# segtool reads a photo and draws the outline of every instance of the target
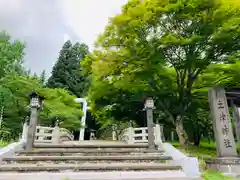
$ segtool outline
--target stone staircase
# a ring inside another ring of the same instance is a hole
[[[150,150],[147,148],[147,144],[120,144],[116,143],[98,144],[79,144],[36,144],[33,150],[29,152],[21,151],[17,152],[14,156],[6,156],[2,158],[0,169],[0,180],[6,179],[9,180],[28,180],[32,179],[36,180],[40,179],[49,180],[78,180],[82,179],[86,180],[91,179],[93,180],[120,179],[132,180],[137,179],[155,180],[160,179],[183,180],[197,179],[195,178],[187,178],[179,165],[171,164],[171,156],[166,156],[162,150]]]

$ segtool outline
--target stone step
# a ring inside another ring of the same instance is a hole
[[[95,148],[102,149],[110,149],[114,148],[123,149],[140,149],[138,148],[146,149],[148,148],[148,144],[113,144],[115,143],[111,144],[46,144],[42,143],[42,144],[35,143],[34,146],[34,148],[66,148],[74,148],[91,149]]]
[[[99,172],[108,171],[158,171],[177,170],[181,170],[181,166],[169,164],[155,163],[102,163],[98,164],[94,163],[86,163],[82,164],[46,164],[42,165],[34,164],[9,164],[1,165],[0,172],[41,172],[39,171],[46,172],[59,172],[68,171],[72,172],[87,171],[95,171],[93,172],[101,171]]]
[[[165,162],[172,159],[170,156],[12,156],[10,157],[6,157],[2,158],[2,162],[3,164],[16,163],[30,163],[28,162],[39,164],[53,163],[54,164],[62,163],[66,164],[73,163],[73,164],[80,163],[86,163],[84,162],[93,163],[100,163],[105,162],[103,163],[122,162],[126,162],[124,163],[133,162]]]
[[[38,172],[30,173],[20,173],[16,174],[15,172],[3,173],[0,174],[0,180],[33,180],[31,179],[38,180],[91,180],[201,180],[201,178],[190,178],[186,177],[184,173],[180,171],[150,171],[144,172],[120,171],[121,172],[117,171],[113,172],[77,172],[55,173],[48,172],[48,173],[43,172],[37,173]]]
[[[164,154],[164,152],[163,150],[159,150],[139,149],[96,149],[70,148],[65,149],[63,148],[53,148],[55,149],[48,148],[44,149],[42,148],[40,149],[35,149],[32,151],[27,152],[25,151],[21,151],[16,154],[19,155],[32,156],[41,155],[41,156],[45,155],[49,156],[54,155],[54,156],[59,155],[63,156],[74,155],[87,155],[85,156],[92,155],[96,155],[100,156],[109,155],[148,155],[152,156],[154,155],[159,156]]]
[[[3,159],[1,160],[8,161],[34,161],[43,160],[41,161],[48,160],[61,160],[59,161],[66,160],[78,160],[82,161],[99,160],[143,160],[147,159],[152,160],[169,160],[173,159],[169,156],[12,156],[10,157],[3,157]]]

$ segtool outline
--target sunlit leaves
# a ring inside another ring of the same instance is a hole
[[[7,73],[15,71],[15,70],[21,66],[21,62],[24,54],[23,49],[24,51],[24,44],[21,42],[17,40],[13,41],[11,40],[9,35],[6,34],[6,32],[0,32],[0,78],[7,74]]]
[[[132,0],[122,7],[122,12],[111,19],[103,34],[98,38],[97,43],[98,47],[89,57],[84,60],[85,69],[90,72],[92,82],[89,93],[89,98],[94,105],[96,111],[110,105],[117,107],[127,106],[126,101],[136,101],[141,102],[147,94],[151,94],[155,98],[157,110],[164,113],[164,121],[175,123],[177,117],[181,116],[182,121],[191,119],[192,116],[197,121],[201,118],[204,118],[203,122],[197,122],[201,127],[201,131],[209,125],[207,98],[207,94],[208,88],[217,85],[231,86],[238,84],[238,64],[235,59],[239,58],[240,40],[239,23],[240,12],[240,8],[238,0],[163,0]],[[127,114],[128,110],[125,107],[124,111],[110,110],[114,112],[107,116],[113,116],[117,119],[122,116],[115,115],[120,112]],[[130,103],[132,106],[128,108],[130,112],[135,108],[143,108]],[[197,126],[191,126],[192,120],[188,128],[197,130]],[[233,66],[229,63],[235,63]]]
[[[61,122],[61,127],[67,127],[70,129],[75,129],[80,127],[80,118],[82,114],[81,109],[81,105],[73,101],[75,97],[70,95],[66,90],[62,89],[58,89],[42,88],[40,83],[38,79],[33,78],[26,76],[16,76],[8,75],[0,80],[0,82],[5,90],[5,96],[7,92],[9,92],[7,96],[3,98],[5,105],[11,103],[11,106],[7,106],[4,110],[4,116],[3,121],[6,128],[10,128],[21,130],[22,123],[27,116],[29,116],[29,108],[27,108],[29,105],[29,94],[34,90],[38,92],[41,96],[45,98],[43,105],[43,108],[40,112],[39,123],[43,125],[52,126],[57,117]]]
[[[61,126],[62,127],[68,128],[72,130],[78,129],[81,125],[80,124],[80,117],[82,116],[81,105],[75,102],[74,99],[75,97],[70,95],[66,90],[62,89],[38,88],[38,92],[44,99],[44,105],[43,110],[41,113],[42,118],[43,116],[42,122],[46,124],[47,125],[51,125],[53,120],[54,121],[59,118]]]

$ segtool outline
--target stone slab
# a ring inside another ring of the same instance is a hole
[[[215,164],[230,165],[240,165],[240,157],[223,157],[221,158],[215,158],[207,159],[204,161],[208,164]]]
[[[126,144],[126,142],[124,141],[113,141],[99,140],[86,140],[82,141],[65,141],[60,144]]]
[[[115,143],[111,144],[47,144],[41,143],[43,144],[34,144],[34,147],[37,148],[148,148],[148,144],[113,144]]]
[[[66,179],[71,180],[135,180],[139,179],[146,180],[194,180],[200,180],[200,178],[187,178],[183,172],[179,171],[154,171],[142,172],[124,171],[121,171],[117,172],[79,172],[73,173],[75,172],[57,173],[19,173],[0,173],[0,180],[43,180],[41,179],[48,180],[62,180]]]
[[[169,164],[155,163],[102,163],[98,164],[94,163],[85,163],[81,164],[51,164],[45,165],[31,164],[11,164],[1,165],[0,172],[15,171],[19,171],[23,172],[30,171],[60,171],[69,170],[73,172],[76,171],[105,171],[126,170],[147,170],[159,170],[163,171],[168,170],[181,170],[181,166]]]
[[[52,160],[50,161],[58,161],[75,160],[82,161],[101,160],[169,160],[173,159],[169,156],[149,156],[144,155],[140,156],[15,156],[5,157],[1,160],[6,161],[46,161]]]
[[[235,174],[239,174],[240,172],[240,158],[228,157],[224,157],[226,158],[217,158],[209,159],[205,160],[207,168],[211,170],[218,171],[229,174],[230,175]]]
[[[38,154],[45,153],[161,153],[165,152],[162,150],[158,150],[142,149],[80,149],[75,148],[65,149],[58,149],[56,148],[52,149],[49,148],[45,149],[36,149],[32,151],[27,152],[25,151],[20,151],[19,154],[33,154],[40,153]]]

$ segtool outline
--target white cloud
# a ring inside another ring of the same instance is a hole
[[[59,4],[59,0],[7,0],[0,0],[0,31],[5,30],[11,35],[13,39],[19,39],[22,41],[26,42],[25,59],[24,57],[25,63],[24,64],[26,68],[31,68],[32,72],[41,73],[41,71],[45,69],[47,72],[51,72],[52,67],[57,59],[60,50],[64,42],[64,36],[74,41],[81,41],[72,31],[72,29],[67,27],[64,20],[62,13],[62,9]],[[66,33],[68,37],[65,35]]]
[[[108,22],[108,18],[115,15],[116,14],[121,12],[121,6],[128,2],[126,1],[128,0],[62,0],[62,6],[64,14],[69,26],[71,26],[75,34],[78,36],[87,44],[92,48],[94,43],[94,42],[99,34],[104,31],[104,29]]]
[[[78,41],[87,43],[92,48],[93,44],[99,33],[103,31],[108,22],[108,17],[112,16],[120,12],[121,6],[127,2],[127,0],[7,0],[0,0],[0,31],[5,30],[15,39],[19,39],[25,42],[27,46],[26,50],[25,63],[26,68],[31,68],[32,72],[37,72],[39,75],[44,68],[49,73],[58,57],[59,52],[64,42],[69,39],[74,42]]]

